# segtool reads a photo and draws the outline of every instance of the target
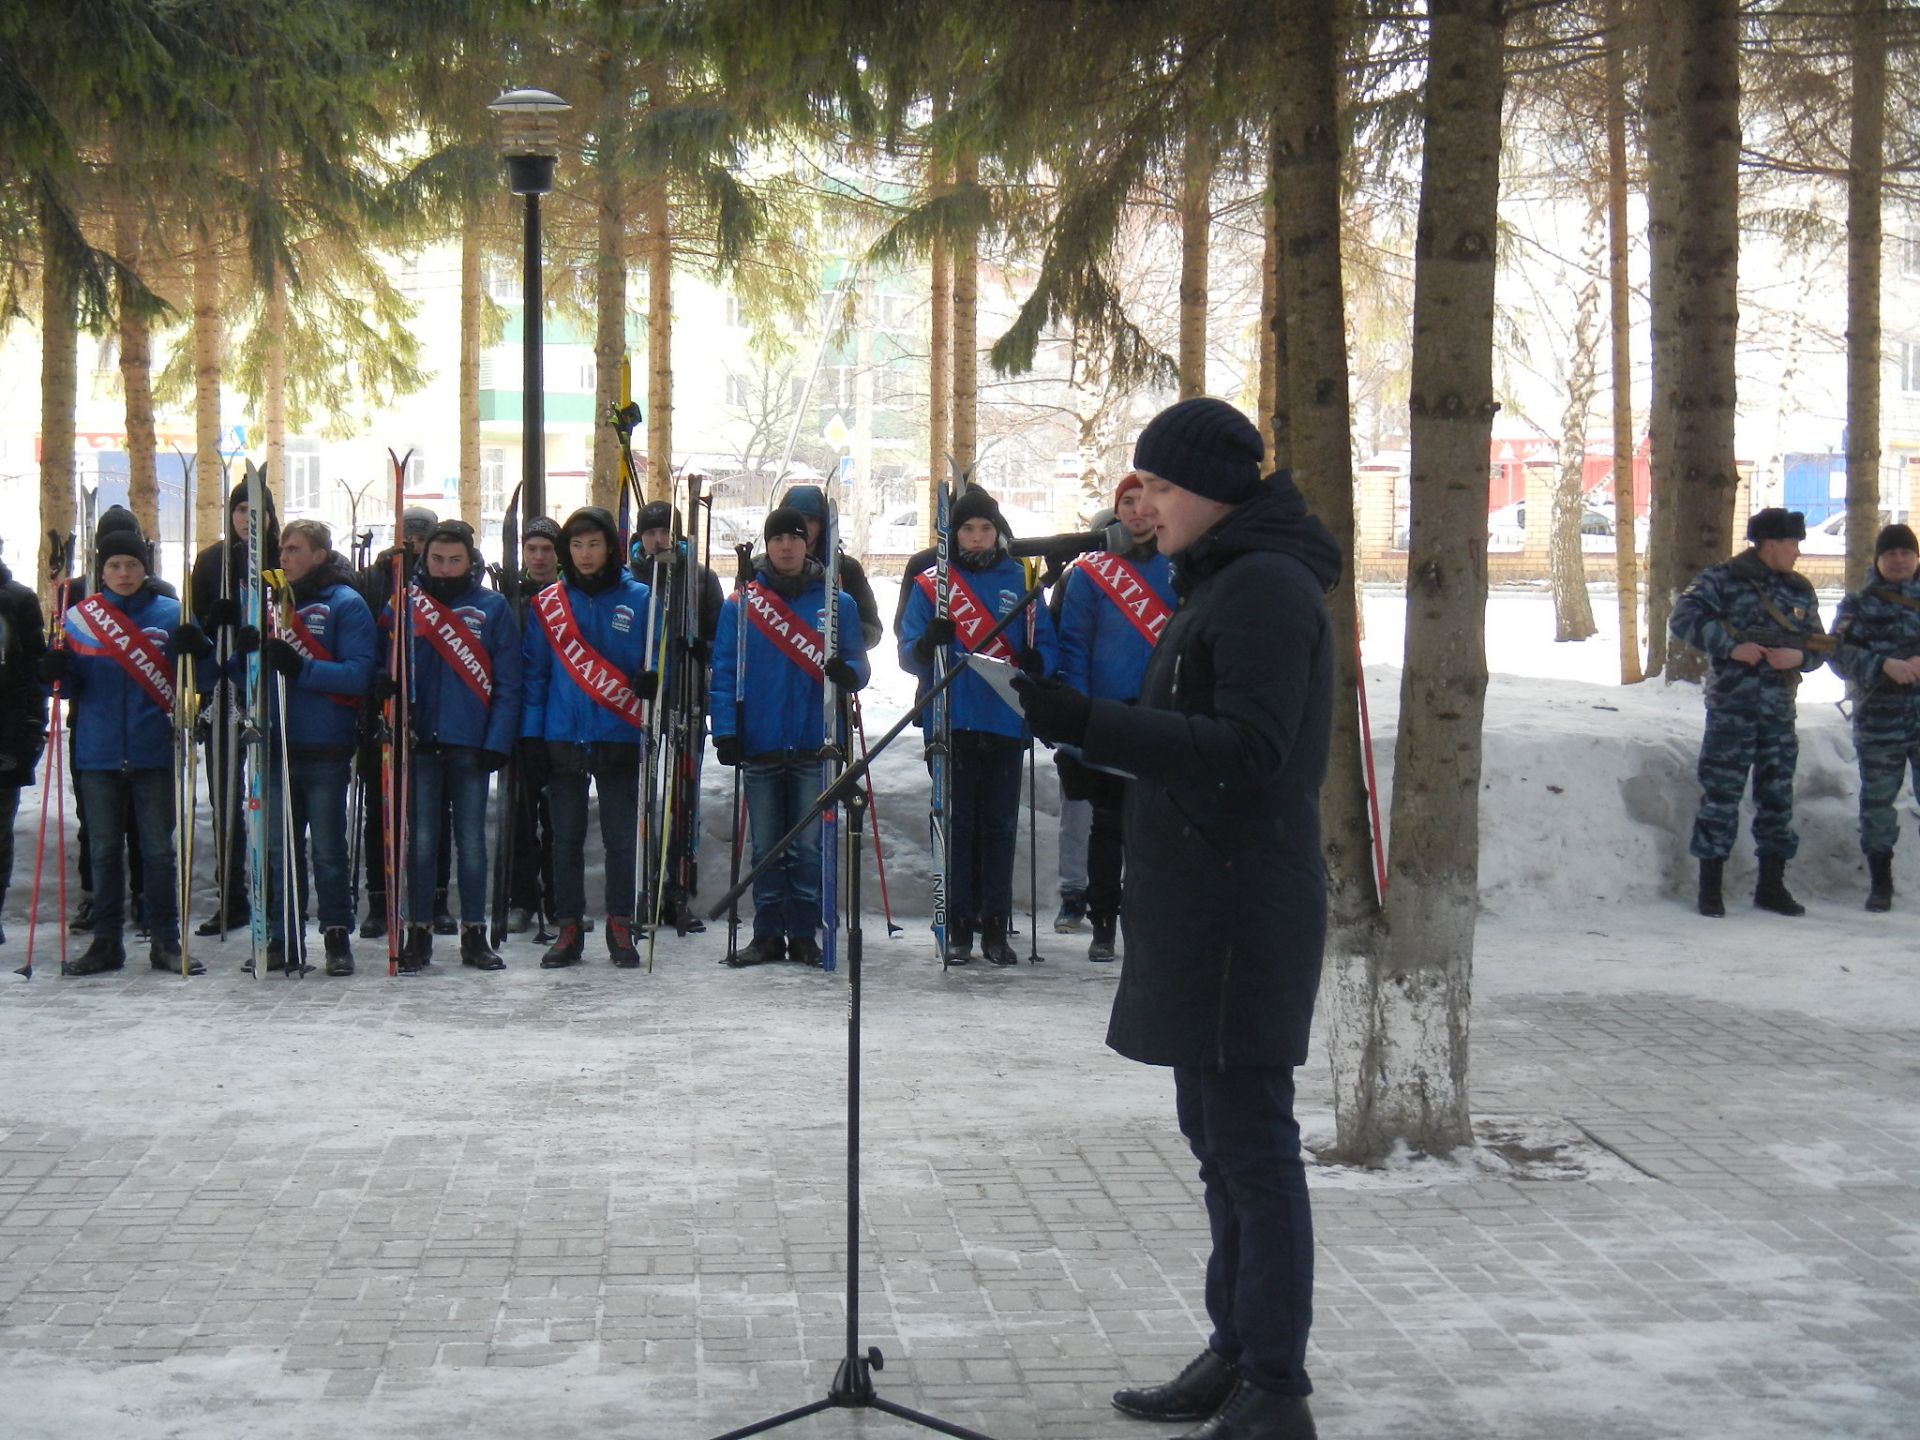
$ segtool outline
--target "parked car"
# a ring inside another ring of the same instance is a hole
[[[1489,550],[1518,550],[1525,545],[1527,504],[1524,500],[1497,509],[1489,514]],[[1603,511],[1588,505],[1584,510],[1581,523],[1582,550],[1610,551],[1613,547],[1614,521]]]
[[[1800,553],[1811,555],[1844,555],[1846,551],[1846,513],[1844,509],[1816,525],[1809,526],[1806,538],[1800,545]],[[1907,523],[1907,513],[1904,509],[1889,511],[1884,509],[1879,511],[1879,528],[1894,522]]]

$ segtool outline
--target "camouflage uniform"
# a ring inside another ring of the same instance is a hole
[[[1708,716],[1697,770],[1703,793],[1690,844],[1690,855],[1699,860],[1725,860],[1737,836],[1740,799],[1750,770],[1756,810],[1752,828],[1757,854],[1792,859],[1799,839],[1792,825],[1793,787],[1798,753],[1794,700],[1801,671],[1812,671],[1825,659],[1807,650],[1801,670],[1775,671],[1764,663],[1749,666],[1729,658],[1739,641],[1733,632],[1787,628],[1818,634],[1822,631],[1815,592],[1804,576],[1770,571],[1752,548],[1730,560],[1703,571],[1677,599],[1670,620],[1671,635],[1710,656],[1711,668],[1704,695]]]
[[[1852,726],[1860,774],[1860,837],[1862,852],[1870,856],[1893,852],[1899,827],[1892,808],[1909,768],[1920,778],[1920,686],[1901,685],[1883,676],[1880,665],[1887,657],[1920,657],[1920,577],[1897,586],[1876,573],[1868,587],[1842,600],[1833,631],[1842,643],[1831,658],[1832,667],[1846,679],[1853,704]]]

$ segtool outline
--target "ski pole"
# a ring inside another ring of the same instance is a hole
[[[1030,965],[1044,961],[1037,951],[1037,771],[1035,742],[1032,730],[1023,723],[1027,733],[1029,835],[1029,873]],[[1032,651],[1036,644],[1038,603],[1027,611],[1027,647]],[[1030,588],[1035,580],[1034,569],[1030,566],[1024,574]]]
[[[1369,709],[1359,634],[1356,626],[1354,646],[1362,749],[1371,822],[1376,876],[1379,898],[1384,901],[1387,889],[1387,864],[1380,823],[1377,782],[1372,750]]]
[[[894,922],[891,912],[876,798],[870,768],[863,776],[868,799],[868,810],[872,821],[875,861],[887,930],[889,938],[903,933],[903,927]],[[856,693],[851,697],[853,726],[859,742],[863,762],[868,761],[868,749],[859,697]]]

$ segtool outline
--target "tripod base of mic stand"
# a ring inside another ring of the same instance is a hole
[[[741,1440],[835,1408],[859,1408],[876,1410],[930,1430],[962,1440],[992,1440],[982,1433],[882,1398],[873,1387],[871,1372],[884,1369],[884,1359],[877,1347],[870,1347],[865,1356],[849,1356],[841,1362],[826,1397],[728,1432],[713,1440]]]

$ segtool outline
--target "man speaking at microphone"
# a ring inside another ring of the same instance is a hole
[[[1173,564],[1179,607],[1151,655],[1137,705],[1087,697],[1064,684],[1026,676],[1015,682],[1036,736],[1080,748],[1086,763],[1128,774],[1122,923],[1125,956],[1106,1043],[1128,1058],[1173,1068],[1178,1122],[1198,1161],[1212,1241],[1204,1292],[1212,1331],[1206,1349],[1169,1383],[1115,1394],[1115,1408],[1142,1420],[1200,1420],[1181,1440],[1312,1440],[1305,1358],[1312,1299],[1312,1229],[1294,1106],[1293,1068],[1304,1062],[1324,947],[1326,891],[1317,812],[1331,729],[1333,642],[1324,596],[1339,576],[1339,550],[1284,471],[1261,480],[1262,438],[1243,415],[1219,399],[1193,398],[1161,411],[1141,433],[1132,460],[1144,483],[1138,509]]]

